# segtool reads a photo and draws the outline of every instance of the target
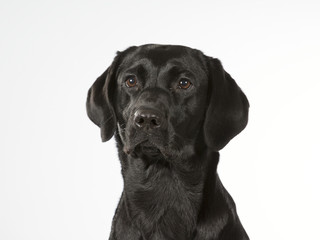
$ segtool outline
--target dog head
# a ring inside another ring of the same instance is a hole
[[[132,47],[122,52],[118,52],[112,64],[95,82],[89,90],[87,100],[87,113],[89,117],[101,130],[102,141],[107,141],[116,133],[121,146],[126,154],[146,155],[150,158],[159,156],[168,157],[179,155],[183,152],[192,154],[196,151],[194,146],[201,143],[215,151],[222,149],[230,140],[244,129],[247,123],[249,105],[246,97],[229,74],[225,72],[219,60],[206,56],[200,51],[183,46],[161,45],[145,45],[138,47]]]

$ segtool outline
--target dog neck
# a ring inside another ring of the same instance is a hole
[[[210,179],[210,187],[214,189],[218,176],[216,170],[219,158],[219,153],[206,150],[199,155],[195,154],[186,159],[172,159],[168,160],[160,159],[151,162],[147,159],[140,158],[136,158],[127,155],[122,152],[120,155],[124,180],[124,200],[127,207],[127,213],[129,218],[142,233],[146,239],[151,239],[156,234],[161,239],[189,239],[192,235],[197,223],[199,214],[201,214],[201,207],[206,200],[203,197],[203,193],[208,187],[208,179]]]

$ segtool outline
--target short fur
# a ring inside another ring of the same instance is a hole
[[[149,44],[137,47],[131,47],[122,52],[118,52],[112,64],[95,82],[89,90],[87,100],[87,112],[89,117],[101,130],[102,141],[108,141],[113,135],[116,139],[124,182],[124,189],[113,220],[110,240],[218,240],[240,240],[249,239],[237,215],[234,201],[223,186],[217,173],[217,166],[219,159],[219,151],[235,136],[243,130],[247,124],[249,104],[246,97],[229,74],[223,68],[219,60],[207,56],[197,50],[181,46]],[[187,83],[191,83],[188,88],[183,88]],[[130,79],[134,86],[128,85]]]

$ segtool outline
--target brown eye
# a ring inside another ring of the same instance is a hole
[[[179,87],[181,89],[187,89],[193,84],[187,79],[181,79],[179,82],[178,88]]]
[[[126,86],[129,88],[135,87],[137,84],[137,80],[135,76],[131,76],[127,78],[126,82]]]

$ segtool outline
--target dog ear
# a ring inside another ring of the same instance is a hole
[[[128,48],[122,52],[118,51],[116,56],[108,69],[99,77],[96,80],[88,92],[86,104],[87,114],[90,119],[101,129],[101,137],[103,142],[108,141],[113,135],[116,129],[117,120],[115,112],[113,106],[113,102],[114,96],[116,89],[116,80],[118,72],[118,69],[124,58],[128,53],[132,52],[138,47],[133,46]]]
[[[103,142],[108,141],[113,135],[115,131],[116,127],[116,117],[112,103],[113,95],[115,91],[116,78],[116,74],[122,53],[117,51],[117,55],[114,60],[110,67],[99,77],[96,80],[88,92],[86,105],[87,115],[96,125],[100,127],[101,133],[101,137]]]
[[[209,58],[208,64],[209,68],[209,87],[208,106],[204,126],[204,134],[207,145],[217,151],[221,150],[229,141],[243,130],[247,124],[248,118],[249,103],[245,95],[228,73],[224,71],[221,62],[217,59]]]
[[[101,133],[101,137],[103,142],[108,141],[113,135],[116,128],[116,121],[114,111],[112,106],[109,100],[107,91],[108,87],[109,77],[111,73],[111,67],[110,67],[99,77],[98,77],[88,92],[87,98],[86,105],[87,114],[91,121],[100,127]]]

